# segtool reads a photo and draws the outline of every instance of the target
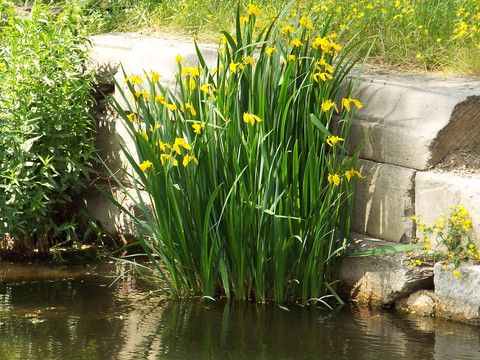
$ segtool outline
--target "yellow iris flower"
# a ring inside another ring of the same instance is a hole
[[[143,172],[145,172],[145,171],[153,166],[153,163],[151,161],[147,160],[143,161],[139,166],[140,170]]]

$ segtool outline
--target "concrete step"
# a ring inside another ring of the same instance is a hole
[[[480,80],[426,76],[395,76],[372,74],[362,76],[358,86],[356,97],[366,105],[356,113],[356,118],[352,125],[352,144],[356,146],[365,142],[361,155],[362,158],[378,162],[391,164],[419,170],[426,170],[440,162],[445,156],[459,148],[479,142],[480,128]]]
[[[361,304],[377,307],[387,307],[392,305],[397,301],[420,289],[432,287],[433,277],[433,268],[429,266],[410,267],[410,258],[406,252],[397,252],[392,254],[360,257],[348,257],[343,260],[340,270],[340,290],[352,301]],[[383,240],[359,234],[352,233],[353,239],[359,249],[368,249],[392,246],[392,244]]]
[[[129,215],[122,211],[110,200],[93,187],[83,194],[81,201],[81,207],[84,211],[85,217],[83,220],[91,220],[96,221],[107,235],[116,239],[119,238],[126,243],[133,243],[137,241],[137,236],[140,229]],[[150,196],[144,191],[137,192],[134,188],[128,187],[122,188],[115,186],[110,186],[104,185],[104,191],[111,194],[113,198],[127,210],[139,218],[142,218],[142,213],[137,205],[140,198],[146,204],[148,208],[151,208]]]
[[[356,232],[366,234],[392,242],[410,242],[411,237],[415,234],[414,226],[411,216],[415,213],[414,198],[414,186],[415,170],[403,167],[360,159],[358,164],[365,178],[356,180],[356,187],[352,220],[352,230]]]

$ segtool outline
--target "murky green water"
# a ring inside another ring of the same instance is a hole
[[[277,307],[234,303],[202,304],[198,302],[162,302],[145,300],[142,286],[131,276],[127,275],[112,283],[126,268],[119,265],[62,269],[36,265],[22,266],[0,263],[0,359],[244,359],[389,359],[480,359],[480,328],[442,321],[411,316],[396,316],[389,313],[344,309],[333,313],[312,309],[293,308],[288,312]]]

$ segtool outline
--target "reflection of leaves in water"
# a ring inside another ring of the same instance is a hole
[[[0,359],[70,359],[74,355],[75,359],[135,359],[156,358],[171,359],[258,359],[339,358],[353,358],[360,360],[383,358],[432,358],[440,334],[451,345],[460,346],[466,338],[472,345],[468,349],[471,358],[480,351],[478,330],[430,318],[428,324],[412,317],[400,317],[378,311],[361,310],[353,314],[347,310],[327,312],[310,307],[290,306],[287,313],[276,306],[239,302],[163,301],[158,305],[156,301],[146,300],[133,277],[120,278],[112,287],[101,287],[100,284],[111,284],[111,280],[100,276],[67,280],[26,282],[5,284],[0,282],[0,296],[9,293],[8,303],[14,310],[0,309]]]

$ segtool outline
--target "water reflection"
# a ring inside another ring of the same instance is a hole
[[[93,268],[57,269],[48,268],[43,272],[33,265],[30,270],[36,274],[29,279],[29,266],[21,268],[0,264],[0,359],[356,359],[360,360],[381,359],[480,359],[480,328],[413,316],[396,316],[382,312],[344,309],[333,313],[295,307],[286,312],[278,307],[239,303],[206,303],[184,301],[154,302],[144,298],[145,287],[128,274],[111,285],[118,275],[127,270],[124,266],[112,265]]]

